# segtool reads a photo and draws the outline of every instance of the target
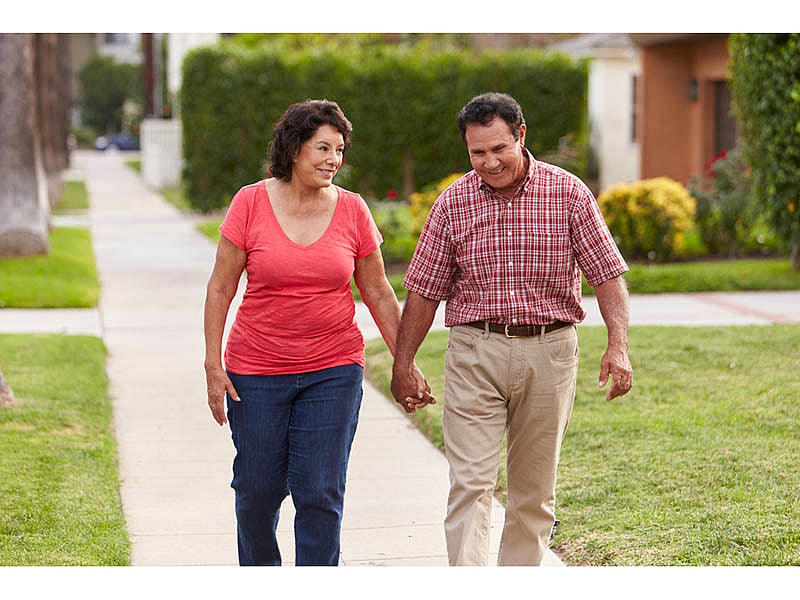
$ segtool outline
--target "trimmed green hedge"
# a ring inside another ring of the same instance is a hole
[[[467,154],[454,121],[459,109],[473,96],[488,91],[504,91],[519,100],[527,120],[527,145],[534,154],[552,152],[567,135],[583,150],[587,142],[587,62],[533,49],[476,53],[464,51],[433,52],[421,48],[379,47],[366,52],[348,49],[312,49],[290,51],[273,47],[246,48],[222,44],[193,51],[184,61],[181,106],[185,165],[183,177],[186,194],[196,209],[208,211],[224,207],[239,187],[263,177],[273,126],[289,104],[311,98],[326,98],[338,102],[354,126],[353,144],[347,155],[347,162],[336,182],[375,199],[385,197],[388,190],[397,190],[402,197],[453,172],[469,170]],[[584,175],[585,152],[581,152],[578,175]]]

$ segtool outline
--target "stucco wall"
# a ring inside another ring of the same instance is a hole
[[[713,157],[714,127],[714,82],[725,80],[728,57],[726,35],[692,37],[676,42],[643,46],[640,50],[642,74],[641,112],[642,116],[641,171],[643,179],[664,175],[685,183],[693,176],[702,172],[704,164]],[[696,81],[697,97],[690,96],[690,81]]]

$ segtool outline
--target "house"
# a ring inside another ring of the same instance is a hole
[[[736,147],[737,127],[731,112],[731,98],[727,75],[728,54],[727,43],[728,34],[664,33],[632,34],[588,33],[547,46],[576,58],[590,58],[588,111],[590,122],[590,143],[598,164],[599,190],[604,189],[615,183],[665,176],[685,184],[694,176],[702,173],[706,164],[723,151]]]
[[[735,148],[737,137],[737,126],[731,111],[731,95],[727,79],[728,55],[728,34],[696,34],[652,33],[629,35],[638,48],[641,72],[639,98],[641,163],[640,178],[667,176],[682,183],[687,183],[691,177],[703,173],[705,165],[724,150]]]
[[[637,113],[637,82],[640,72],[637,48],[626,33],[586,33],[549,45],[548,49],[562,52],[576,59],[589,58],[588,107],[590,146],[597,165],[597,186],[601,191],[616,183],[634,181],[640,177],[640,152]]]

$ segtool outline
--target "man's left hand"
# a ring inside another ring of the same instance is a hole
[[[606,350],[601,360],[601,366],[598,387],[603,389],[609,378],[609,374],[612,378],[612,384],[606,396],[606,401],[610,401],[614,398],[619,397],[627,393],[632,388],[632,367],[626,349],[609,346]]]

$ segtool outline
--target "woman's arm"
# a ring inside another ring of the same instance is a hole
[[[364,303],[368,308],[390,352],[394,357],[401,315],[401,308],[393,290],[386,277],[383,261],[380,249],[376,249],[373,253],[356,260],[354,278]],[[430,388],[415,364],[413,368],[417,382],[417,398],[406,397],[403,402],[398,400],[407,412],[411,412],[429,403],[435,403],[435,398],[430,395]]]
[[[225,407],[225,392],[230,393],[231,397],[238,401],[238,395],[222,366],[222,338],[230,304],[237,291],[240,278],[245,266],[246,253],[223,236],[220,240],[217,248],[215,264],[207,286],[204,315],[205,358],[204,365],[206,374],[208,403],[215,421],[221,425],[226,424]]]

